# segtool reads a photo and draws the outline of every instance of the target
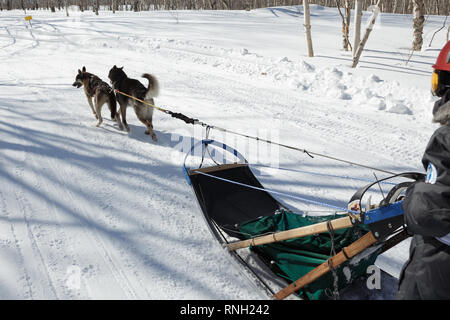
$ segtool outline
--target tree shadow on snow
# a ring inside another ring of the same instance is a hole
[[[302,16],[303,16],[303,12],[299,9],[301,9],[301,7],[296,7],[296,10],[285,8],[271,7],[273,8],[267,8],[267,10],[271,12],[275,17],[279,17],[280,16],[276,13],[280,13],[288,15],[292,17],[298,18]]]
[[[396,65],[375,62],[364,60],[364,58],[370,58],[364,55],[360,61],[359,68],[377,69],[396,72],[400,73],[417,75],[429,77],[429,72],[424,70],[416,69],[405,66],[404,67]],[[343,58],[332,56],[320,55],[316,55],[316,57],[326,58],[329,59],[342,60],[347,62],[352,63],[352,58]],[[362,65],[367,64],[369,65]]]
[[[4,151],[0,168],[0,180],[22,191],[27,198],[41,199],[39,203],[51,203],[58,215],[71,217],[69,225],[37,216],[27,218],[15,215],[1,218],[16,224],[24,223],[28,226],[49,225],[64,228],[77,228],[98,234],[106,239],[128,249],[127,253],[150,269],[154,275],[162,278],[168,275],[177,283],[190,283],[207,296],[218,297],[217,292],[212,291],[207,282],[183,272],[169,261],[157,258],[153,252],[168,250],[161,245],[196,247],[201,245],[201,241],[192,237],[188,238],[161,231],[150,223],[144,223],[141,219],[143,211],[151,214],[153,209],[130,204],[133,209],[128,213],[110,206],[101,209],[101,194],[97,195],[81,187],[79,179],[64,172],[64,166],[53,172],[47,168],[35,167],[32,161],[33,157],[48,159],[49,167],[63,162],[87,172],[102,172],[103,183],[124,185],[131,190],[136,190],[136,197],[156,197],[159,193],[149,194],[147,190],[166,190],[168,182],[177,177],[181,186],[171,191],[180,196],[188,191],[181,168],[177,165],[153,159],[151,150],[142,160],[142,155],[121,145],[106,146],[94,140],[78,140],[65,133],[73,129],[83,131],[96,130],[84,126],[40,118],[38,114],[23,112],[17,108],[19,101],[10,102],[9,108],[2,103],[2,112],[8,111],[13,115],[20,116],[28,121],[64,126],[64,134],[46,132],[45,125],[40,129],[34,129],[12,119],[0,119],[0,150]],[[45,188],[37,188],[30,179],[23,179],[17,176],[12,168],[25,161],[25,174],[31,171]],[[189,207],[188,202],[195,201],[194,197],[179,196],[172,199],[162,198],[157,201],[164,202],[168,201],[167,206]],[[126,228],[108,224],[103,220],[96,218],[101,211],[126,221]],[[147,142],[151,138],[143,133],[143,127],[133,127],[135,134],[131,139]],[[90,207],[100,211],[96,213],[83,211],[81,207],[75,208],[78,201],[91,203]],[[77,201],[69,204],[59,197],[69,191]],[[169,134],[158,132],[160,138],[169,148],[172,144]],[[145,180],[147,186],[135,185],[127,176]],[[20,288],[4,288],[2,293],[15,292]],[[13,151],[18,151],[26,157],[19,160]],[[199,266],[199,272],[212,272],[205,265],[203,270]],[[138,160],[131,160],[130,155],[138,155]],[[141,215],[132,214],[137,210],[141,211]],[[164,212],[153,212],[159,216]],[[162,241],[153,241],[156,237]],[[108,150],[113,151],[111,156]],[[185,259],[189,258],[188,252]]]

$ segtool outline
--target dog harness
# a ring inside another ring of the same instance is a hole
[[[94,96],[97,89],[100,89],[105,91],[109,93],[113,90],[112,89],[107,83],[103,81],[98,77],[94,75],[91,75],[88,82],[87,91],[90,96]]]

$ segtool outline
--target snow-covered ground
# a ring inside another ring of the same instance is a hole
[[[341,50],[340,17],[336,9],[312,6],[312,27],[315,58],[306,57],[301,6],[244,11],[102,12],[97,17],[91,12],[56,12],[28,12],[33,16],[32,27],[26,22],[22,11],[0,12],[0,299],[257,299],[263,297],[237,268],[230,267],[225,253],[209,233],[181,169],[186,141],[196,141],[206,136],[204,131],[155,111],[154,126],[159,142],[152,142],[132,110],[128,109],[129,134],[119,130],[103,107],[104,123],[98,128],[82,91],[71,86],[81,66],[105,80],[112,65],[122,66],[131,78],[138,78],[145,72],[155,74],[162,86],[156,105],[197,118],[209,124],[264,137],[309,150],[397,172],[422,169],[420,159],[428,139],[436,127],[431,122],[431,110],[434,99],[430,93],[431,67],[445,40],[445,32],[437,33],[432,46],[428,46],[434,31],[442,25],[444,17],[429,16],[426,23],[424,49],[410,56],[412,16],[382,14],[369,40],[358,69],[350,69],[351,54]],[[281,167],[373,179],[372,171],[283,149],[276,149],[212,130],[210,136],[237,148],[250,162]],[[265,169],[259,177],[266,187],[344,207],[352,194],[363,182]],[[408,254],[408,240],[378,258],[377,264],[396,277]],[[297,211],[320,209],[286,199],[280,199]],[[365,12],[363,24],[371,14]]]

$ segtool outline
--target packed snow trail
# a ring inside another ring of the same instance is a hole
[[[0,12],[0,56],[3,62],[0,77],[0,261],[0,299],[259,299],[262,295],[234,268],[230,268],[224,252],[209,234],[181,170],[185,143],[203,139],[205,132],[158,112],[153,116],[158,142],[153,143],[130,107],[127,112],[131,133],[121,132],[109,118],[107,107],[103,108],[104,123],[98,128],[82,90],[71,86],[77,72],[83,66],[106,81],[108,71],[113,65],[122,66],[129,76],[145,82],[140,76],[144,71],[156,75],[162,87],[156,104],[218,126],[254,135],[260,135],[292,145],[393,171],[421,170],[420,159],[426,143],[435,127],[430,123],[432,98],[429,92],[429,68],[439,51],[432,49],[417,54],[408,66],[399,65],[398,58],[409,44],[406,39],[389,52],[381,52],[389,40],[375,34],[368,44],[368,58],[363,56],[359,70],[349,70],[348,56],[338,49],[338,28],[329,28],[341,19],[336,10],[313,7],[317,58],[309,59],[302,56],[301,7],[238,11],[200,12],[178,11],[176,20],[169,12],[109,13],[72,12],[68,19],[64,13],[33,12],[33,28],[24,22],[22,11]],[[373,173],[362,169],[306,156],[289,150],[272,150],[266,146],[212,131],[210,136],[235,147],[252,162],[371,178]],[[337,179],[307,178],[299,173],[278,172],[258,176],[266,187],[342,206],[361,184]],[[396,273],[407,255],[407,242],[384,256],[384,265]],[[382,27],[401,37],[408,29],[387,15],[382,15]],[[294,208],[312,210],[316,208],[282,199]],[[430,18],[429,28],[442,24],[441,17]]]

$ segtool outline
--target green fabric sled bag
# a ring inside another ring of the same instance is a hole
[[[249,248],[255,252],[274,273],[284,278],[290,283],[295,281],[327,260],[330,256],[333,242],[336,254],[369,231],[364,226],[357,226],[334,231],[333,241],[329,232],[325,233],[268,244]],[[288,230],[322,222],[344,216],[338,215],[314,217],[304,216],[281,210],[277,214],[242,223],[239,230],[248,238],[264,234]],[[364,252],[343,264],[336,269],[339,290],[343,289],[356,279],[367,274],[367,268],[374,263],[381,249],[369,250],[370,254],[364,254]],[[334,275],[330,272],[300,290],[299,295],[304,298],[313,300],[331,298],[334,290]]]

